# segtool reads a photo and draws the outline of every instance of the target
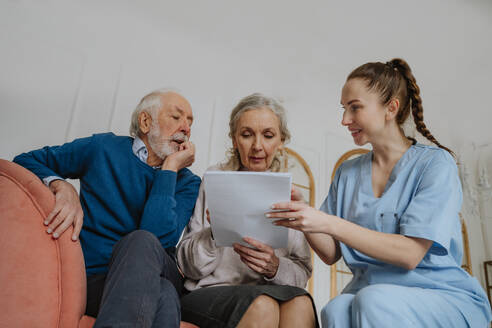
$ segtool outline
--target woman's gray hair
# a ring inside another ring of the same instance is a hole
[[[230,116],[229,127],[229,136],[232,140],[237,130],[237,125],[240,118],[247,111],[256,109],[267,108],[271,110],[275,114],[279,121],[279,128],[282,142],[285,144],[289,142],[291,136],[287,126],[287,122],[286,111],[279,101],[271,97],[268,97],[260,93],[254,93],[241,99],[237,105],[233,109]],[[227,161],[221,165],[222,169],[227,170],[239,170],[241,166],[240,156],[238,150],[232,147],[227,152]],[[277,172],[282,170],[282,159],[284,156],[283,151],[279,151],[274,156],[270,169],[272,171]]]
[[[144,96],[139,103],[133,112],[131,117],[131,121],[129,130],[130,136],[135,137],[140,134],[140,130],[139,115],[144,111],[150,114],[152,118],[152,120],[157,122],[157,117],[162,106],[162,96],[168,93],[173,92],[179,93],[175,90],[170,88],[162,88],[154,91]]]

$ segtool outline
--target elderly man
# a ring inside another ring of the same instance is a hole
[[[54,192],[56,201],[54,209],[46,219],[47,232],[57,239],[70,225],[74,226],[72,240],[77,240],[79,233],[86,264],[88,297],[86,313],[97,317],[95,327],[179,327],[180,307],[179,298],[181,294],[182,278],[175,263],[174,253],[176,244],[193,211],[201,179],[186,168],[194,162],[195,146],[188,140],[193,119],[191,107],[187,100],[177,93],[161,89],[145,96],[134,111],[130,128],[131,137],[117,136],[112,133],[96,134],[90,137],[78,139],[60,146],[46,147],[17,156],[14,161],[35,173]],[[80,179],[80,200],[75,189],[62,178]]]

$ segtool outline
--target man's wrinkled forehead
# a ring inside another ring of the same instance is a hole
[[[180,94],[173,92],[169,92],[161,96],[163,97],[161,99],[164,108],[168,109],[172,112],[174,111],[182,115],[185,115],[189,121],[193,122],[193,115],[190,103],[182,96]]]

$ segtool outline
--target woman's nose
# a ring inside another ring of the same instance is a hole
[[[352,118],[350,114],[347,110],[344,110],[342,119],[341,124],[345,126],[350,125],[352,122]]]
[[[253,144],[253,149],[256,151],[258,151],[262,150],[262,146],[260,138],[255,138],[255,140]]]

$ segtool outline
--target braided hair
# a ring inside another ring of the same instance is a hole
[[[386,63],[376,62],[367,63],[358,67],[351,72],[347,78],[347,81],[354,78],[361,78],[367,82],[368,89],[379,93],[382,103],[386,105],[393,99],[396,98],[400,101],[400,107],[396,117],[397,124],[401,126],[408,117],[411,110],[417,131],[427,139],[439,147],[447,151],[454,156],[453,151],[439,143],[435,137],[431,134],[423,120],[423,110],[422,101],[419,88],[409,66],[404,59],[396,58]]]

